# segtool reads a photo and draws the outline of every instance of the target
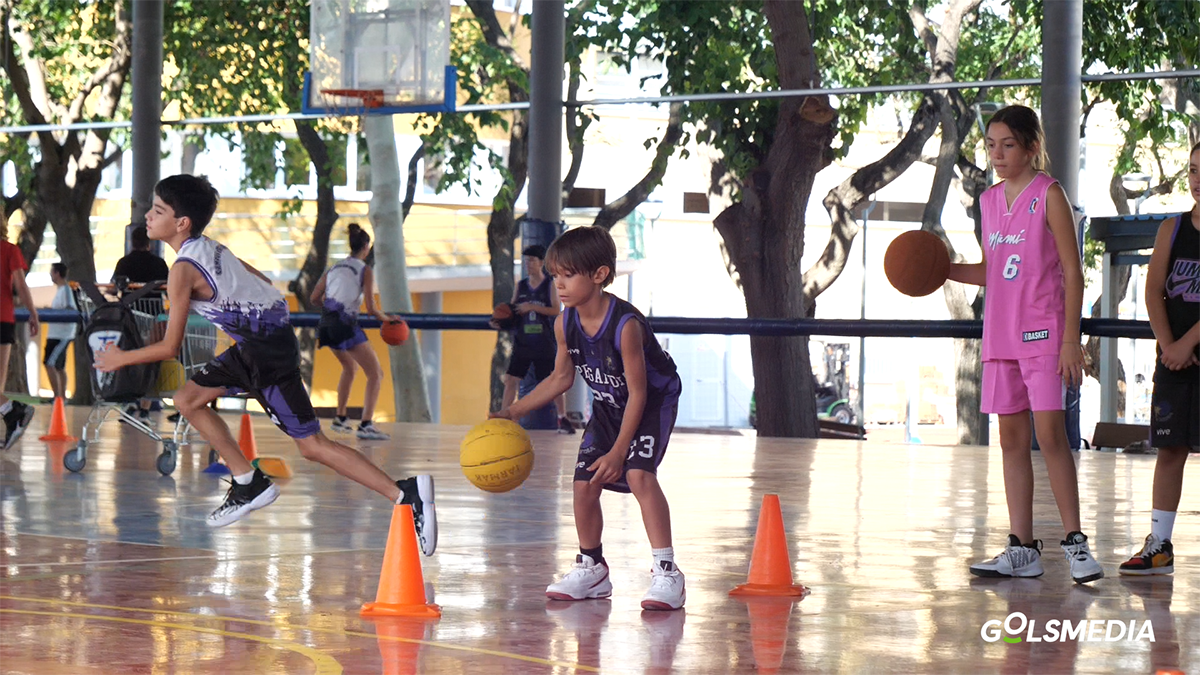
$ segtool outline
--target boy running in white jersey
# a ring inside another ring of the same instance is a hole
[[[149,238],[166,242],[178,253],[168,278],[169,318],[163,341],[127,353],[113,346],[95,355],[95,367],[103,373],[139,363],[154,363],[177,356],[183,337],[190,308],[220,327],[234,339],[235,344],[199,371],[174,398],[179,410],[221,456],[234,476],[223,503],[207,517],[207,525],[221,528],[274,501],[279,493],[269,478],[247,461],[227,425],[207,404],[234,388],[253,395],[282,430],[293,439],[304,458],[321,463],[397,503],[412,504],[418,537],[424,553],[431,556],[436,547],[437,530],[432,477],[423,474],[395,482],[359,452],[324,437],[300,376],[298,343],[292,328],[286,301],[265,276],[202,233],[215,212],[219,196],[206,178],[176,174],[157,183],[153,205],[146,217]]]

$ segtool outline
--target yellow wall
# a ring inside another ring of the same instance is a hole
[[[488,331],[440,331],[442,338],[441,391],[440,403],[442,424],[475,424],[486,417],[489,400],[489,372],[496,334]],[[332,407],[336,405],[336,391],[341,372],[340,364],[330,349],[318,349],[315,358],[313,383],[311,395],[313,406]],[[395,406],[387,346],[382,340],[378,330],[366,330],[369,341],[380,360],[384,375],[379,400],[374,418],[381,422],[395,421]],[[446,292],[443,297],[443,313],[490,314],[491,291],[465,291],[461,292]],[[349,398],[349,406],[361,406],[365,392],[365,377],[358,371]],[[419,296],[413,295],[414,312],[421,312]],[[422,331],[413,331],[419,340]]]
[[[489,331],[442,331],[441,398],[441,423],[446,424],[475,424],[486,418],[490,399],[489,382],[492,355],[495,347],[496,333]],[[448,292],[443,295],[443,312],[451,314],[491,314],[491,291],[476,291]]]

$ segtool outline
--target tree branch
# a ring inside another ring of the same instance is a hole
[[[909,14],[918,38],[922,40],[929,54],[931,63],[936,54],[937,48],[937,37],[925,13],[924,7],[920,4],[915,4],[909,9]]]
[[[673,155],[682,135],[682,104],[676,103],[671,105],[668,123],[662,138],[658,144],[654,159],[649,170],[633,187],[618,199],[604,206],[594,220],[593,226],[611,229],[615,223],[631,213],[660,183],[666,171],[669,159]]]
[[[420,161],[425,155],[425,147],[423,141],[410,158],[407,169],[407,178],[405,195],[401,204],[401,210],[402,218],[406,218],[411,210],[415,200],[415,193],[418,182],[418,166]]]
[[[521,68],[527,70],[526,66],[513,47],[510,36],[503,28],[499,22],[494,9],[492,0],[466,0],[466,3],[480,24],[485,39],[489,45],[504,52],[511,60]]]
[[[576,182],[581,168],[585,146],[584,141],[586,131],[592,120],[579,106],[565,110],[565,120],[566,138],[571,156],[571,162],[562,183],[562,196],[565,203]],[[572,101],[577,100],[582,77],[580,59],[570,60],[567,100]]]
[[[35,48],[29,30],[12,30],[10,12],[6,6],[3,17],[5,24],[6,34],[10,39],[6,53],[6,70],[16,86],[18,78],[22,80],[28,101],[20,100],[28,123],[35,124],[42,124],[53,118],[57,108],[49,96],[46,84],[44,63],[33,56]],[[21,49],[24,63],[23,67],[17,64],[16,55],[12,51],[12,44],[18,45]],[[34,122],[30,118],[31,109],[37,111],[37,119],[42,120]]]

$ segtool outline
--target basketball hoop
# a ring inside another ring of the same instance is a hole
[[[381,89],[324,89],[320,92],[324,96],[358,99],[362,102],[361,107],[367,109],[379,108],[383,106],[385,92]],[[329,107],[338,108],[347,106],[338,106],[334,105]]]

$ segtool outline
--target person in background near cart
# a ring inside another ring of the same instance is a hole
[[[112,281],[117,285],[134,283],[141,284],[153,282],[165,282],[169,274],[169,268],[163,258],[151,250],[151,243],[145,226],[138,226],[131,232],[131,244],[133,250],[119,260],[113,272]],[[126,412],[132,415],[136,413],[142,421],[148,421],[152,399],[141,399],[138,406],[131,406]],[[162,313],[162,292],[152,292],[143,298],[142,302],[152,305],[157,305],[158,313]]]
[[[30,339],[36,337],[39,331],[39,320],[29,289],[25,282],[25,273],[28,267],[19,248],[8,241],[8,227],[5,215],[0,208],[0,414],[3,418],[5,427],[2,449],[8,449],[16,441],[28,426],[34,415],[34,407],[20,402],[9,400],[3,393],[7,380],[9,360],[12,346],[16,341],[15,311],[13,295],[14,289],[22,302],[29,312],[28,327]]]
[[[77,326],[73,323],[60,323],[50,324],[46,330],[46,340],[43,360],[54,398],[66,397],[67,374],[65,368],[68,348],[76,336]],[[51,305],[51,309],[79,310],[74,294],[66,279],[68,268],[64,263],[58,262],[51,265],[50,277],[57,289]]]

